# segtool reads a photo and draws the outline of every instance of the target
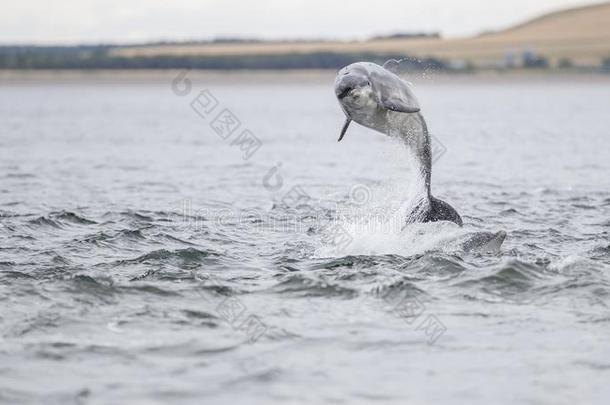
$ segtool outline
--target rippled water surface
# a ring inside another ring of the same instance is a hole
[[[176,95],[168,78],[3,80],[0,91],[0,401],[12,403],[408,403],[607,403],[610,399],[610,132],[610,78],[543,78],[412,77],[436,146],[433,194],[451,203],[465,218],[463,230],[446,224],[386,227],[414,187],[408,158],[397,142],[354,125],[341,143],[336,142],[343,118],[332,91],[333,75],[193,75],[189,94]],[[459,241],[475,232],[507,232],[501,249],[463,249]],[[242,124],[234,134],[217,134],[209,124],[226,107]],[[241,133],[247,128],[263,145],[251,155]]]

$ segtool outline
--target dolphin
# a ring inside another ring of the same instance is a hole
[[[408,148],[415,156],[419,171],[424,181],[425,190],[409,217],[409,222],[451,221],[462,227],[464,221],[451,205],[431,195],[431,157],[430,138],[424,118],[420,112],[421,108],[409,84],[395,73],[400,62],[392,59],[382,66],[367,62],[360,62],[349,65],[340,70],[337,74],[334,87],[336,96],[342,109],[346,116],[346,120],[341,130],[339,141],[343,139],[352,121],[387,135],[401,139]]]

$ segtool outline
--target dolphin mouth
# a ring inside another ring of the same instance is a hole
[[[352,89],[350,88],[346,88],[337,94],[338,99],[342,99],[346,97],[350,93]]]

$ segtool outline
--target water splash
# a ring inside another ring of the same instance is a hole
[[[404,145],[400,141],[396,141],[397,146],[389,158],[398,165],[407,164],[407,169],[398,180],[375,186],[370,186],[369,201],[361,202],[356,207],[348,200],[338,210],[338,214],[335,220],[338,226],[329,228],[323,232],[323,240],[332,241],[319,247],[317,254],[322,257],[353,255],[397,254],[407,256],[424,253],[431,250],[453,251],[457,247],[455,241],[468,233],[455,224],[448,222],[424,223],[419,222],[419,217],[422,213],[420,208],[426,197],[425,181],[418,165],[418,159],[411,153],[405,153]],[[337,229],[344,230],[349,237],[350,243],[332,243],[335,239],[328,235],[331,231],[336,233]]]

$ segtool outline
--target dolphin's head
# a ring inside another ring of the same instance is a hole
[[[343,138],[349,125],[352,120],[364,126],[386,133],[388,114],[393,113],[411,114],[420,112],[419,105],[408,83],[386,68],[372,63],[364,62],[358,62],[347,66],[339,71],[335,80],[335,93],[347,119],[342,130],[339,140]],[[391,61],[383,65],[390,67],[391,63],[396,61]]]
[[[346,120],[340,135],[339,142],[343,139],[351,121],[353,120],[365,126],[369,117],[375,114],[378,107],[378,103],[377,96],[370,79],[368,69],[361,63],[355,63],[345,67],[339,71],[335,80],[335,94],[346,116]]]
[[[377,103],[376,96],[369,77],[368,71],[358,63],[356,63],[346,67],[338,72],[335,82],[335,94],[344,111],[349,116],[358,111],[363,112],[369,109],[373,110],[377,108]]]

